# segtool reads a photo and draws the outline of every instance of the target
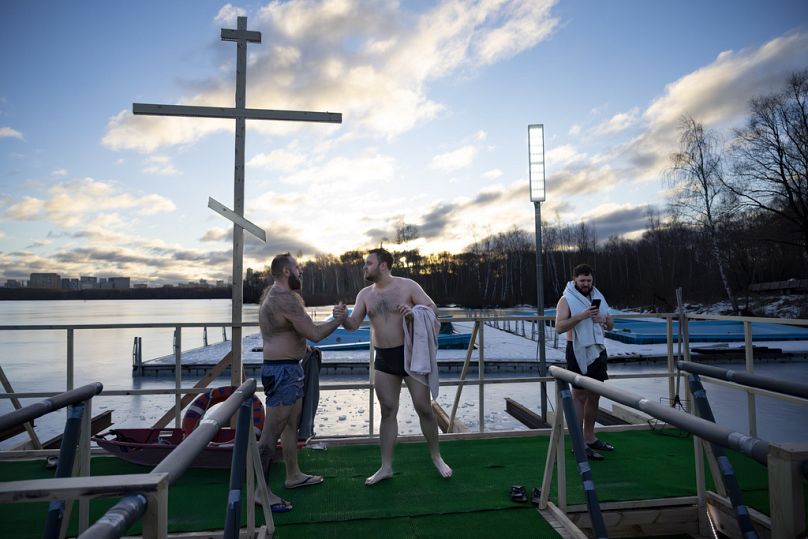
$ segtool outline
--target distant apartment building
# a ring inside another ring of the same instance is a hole
[[[130,277],[108,277],[107,281],[109,285],[108,288],[117,289],[131,289]]]
[[[5,284],[5,288],[19,288],[23,287],[21,282],[14,279],[8,279]]]
[[[98,281],[97,277],[91,276],[80,276],[80,289],[84,290],[85,289],[92,289],[98,287]]]
[[[60,275],[55,273],[31,273],[28,286],[30,288],[59,289],[61,286],[61,282]]]
[[[80,283],[78,279],[72,278],[61,278],[61,288],[68,290],[78,290],[80,287]]]
[[[137,289],[144,289],[148,288],[148,287],[147,283],[134,283],[132,286],[132,288]]]
[[[224,287],[225,285],[223,280],[217,280],[216,283],[216,287]]]

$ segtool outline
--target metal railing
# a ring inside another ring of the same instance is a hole
[[[67,407],[67,417],[60,446],[55,475],[56,480],[71,477],[75,466],[80,477],[90,474],[90,431],[91,399],[103,390],[102,383],[91,383],[26,406],[0,416],[0,431],[12,428]],[[51,539],[64,536],[66,507],[69,516],[69,507],[65,499],[54,499],[50,503],[44,525],[43,537]],[[89,517],[89,506],[86,500],[81,500],[79,514],[80,526],[86,527]],[[9,492],[18,494],[18,489],[4,485],[0,487],[0,499],[4,498]],[[78,448],[78,463],[76,461]]]
[[[559,367],[554,366],[549,369],[552,376],[558,380],[557,393],[559,401],[570,396],[564,395],[566,384],[574,384],[580,388],[646,413],[673,426],[698,436],[694,441],[697,494],[697,501],[701,516],[706,515],[707,492],[705,486],[702,446],[697,438],[723,448],[733,449],[767,467],[769,478],[769,504],[772,509],[772,515],[768,523],[772,537],[783,538],[800,536],[805,533],[806,513],[803,494],[803,477],[808,456],[808,443],[796,444],[775,444],[725,428],[710,421],[711,412],[704,418],[651,402],[642,397]],[[548,508],[553,462],[558,457],[560,477],[563,464],[561,457],[564,451],[563,430],[559,413],[554,424],[543,478],[540,508]],[[731,503],[746,537],[757,537],[748,515],[748,509],[740,500],[736,483]],[[592,523],[598,536],[603,536],[601,509],[594,494],[594,486],[585,484]],[[581,437],[580,425],[568,419],[582,476],[586,482],[583,472],[589,464],[580,458],[584,448],[576,436]],[[724,489],[723,479],[729,476],[734,479],[727,466],[728,461],[724,455],[724,460],[712,465],[714,480]],[[565,492],[559,476],[558,496],[562,510],[566,507]],[[571,406],[563,406],[564,413],[575,416]],[[690,386],[703,392],[700,383]],[[662,499],[660,505],[670,503]],[[589,489],[593,493],[590,500]],[[702,366],[695,365],[694,370]]]
[[[247,448],[251,441],[254,448],[253,463],[257,456],[251,418],[252,412],[251,401],[256,389],[256,380],[251,378],[246,381],[218,407],[208,415],[204,421],[150,472],[166,484],[160,496],[150,496],[140,492],[127,495],[106,512],[100,519],[79,536],[84,539],[107,539],[122,537],[131,525],[149,512],[144,522],[144,537],[165,537],[167,533],[167,487],[176,482],[212,440],[220,429],[229,423],[230,418],[239,410],[239,417],[231,468],[230,491],[228,495],[224,537],[238,537],[240,525],[240,501],[247,461]],[[264,510],[268,528],[274,529],[271,514]],[[264,508],[268,507],[268,499],[264,499]],[[250,494],[247,501],[253,501]]]
[[[72,389],[75,377],[75,331],[142,328],[147,329],[170,328],[174,330],[175,349],[174,354],[174,389],[131,389],[104,391],[105,397],[173,394],[175,399],[173,416],[175,427],[180,427],[184,395],[206,392],[205,387],[182,388],[182,334],[184,329],[194,329],[212,326],[233,327],[229,322],[203,322],[197,323],[74,324],[36,325],[0,325],[0,331],[25,331],[56,330],[66,331],[65,369],[66,390]],[[485,328],[488,323],[503,324],[507,323],[534,324],[539,321],[545,326],[554,320],[552,316],[523,315],[497,311],[472,314],[467,311],[441,312],[440,321],[473,323],[473,337],[470,341],[462,374],[459,380],[442,381],[440,386],[459,386],[450,416],[455,419],[461,391],[465,385],[478,385],[478,430],[485,430],[485,386],[489,384],[546,382],[554,379],[538,376],[485,379]],[[668,378],[668,397],[672,403],[676,394],[676,360],[681,357],[687,361],[691,360],[687,329],[690,321],[703,320],[730,320],[742,322],[744,326],[744,354],[747,373],[754,373],[754,352],[752,342],[752,323],[759,322],[771,323],[775,321],[769,318],[737,317],[667,313],[649,314],[621,314],[618,318],[659,318],[665,321],[666,344],[665,348],[666,370],[662,372],[637,375],[615,375],[610,378]],[[374,413],[374,371],[370,368],[368,383],[347,383],[321,384],[321,391],[360,389],[368,389],[368,436],[375,436]],[[748,401],[747,411],[750,435],[756,435],[757,429],[755,395],[771,393],[759,388],[745,387]],[[0,398],[38,398],[52,396],[55,392],[0,392]],[[673,325],[679,319],[684,341],[681,352],[675,353]],[[471,361],[477,359],[477,380],[466,378]],[[778,324],[808,326],[808,320],[777,320]],[[803,399],[785,397],[778,394],[772,395],[794,402],[806,403]],[[257,322],[244,322],[240,327],[257,327]],[[374,350],[370,347],[369,360],[372,366]],[[242,380],[231,380],[231,385],[238,385]],[[710,382],[730,384],[716,379]]]

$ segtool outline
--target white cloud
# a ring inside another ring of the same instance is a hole
[[[452,171],[464,168],[470,166],[476,154],[476,149],[472,146],[465,146],[455,150],[434,156],[431,160],[429,167],[433,169],[444,171]]]
[[[490,170],[485,172],[482,176],[486,179],[492,180],[496,179],[500,177],[504,174],[502,170],[498,169],[492,169]]]
[[[66,169],[62,168],[58,169],[56,169],[51,172],[52,177],[53,176],[66,176],[68,173]]]
[[[153,194],[137,197],[131,194],[119,192],[117,188],[109,184],[89,178],[58,183],[48,188],[48,196],[43,199],[27,196],[19,202],[10,206],[5,213],[6,217],[18,220],[48,220],[63,227],[77,227],[90,222],[100,214],[113,210],[121,210],[132,209],[143,215],[174,211],[175,207],[173,202],[157,194]]]
[[[291,172],[300,167],[310,158],[295,148],[290,149],[276,149],[268,153],[260,153],[252,157],[246,164],[248,166],[258,167],[286,172]]]
[[[231,237],[231,230],[215,227],[214,228],[207,230],[204,235],[200,239],[200,241],[205,242],[212,242],[225,241]]]
[[[576,124],[573,124],[570,128],[568,132],[569,136],[577,136],[581,131],[581,126]]]
[[[18,220],[34,220],[38,218],[44,206],[44,202],[42,200],[27,196],[25,196],[21,202],[11,205],[4,215],[7,217]]]
[[[596,126],[593,130],[594,134],[599,135],[606,135],[619,133],[630,127],[636,123],[639,111],[639,107],[635,107],[626,112],[616,114],[603,123]]]
[[[181,175],[180,171],[176,169],[172,162],[170,157],[163,155],[152,155],[147,159],[146,164],[141,170],[146,174],[168,176]]]
[[[593,155],[576,155],[572,147],[561,147],[547,151],[547,164],[552,167],[556,160],[562,163],[562,169],[555,169],[548,177],[548,192],[576,194],[610,190],[629,181],[658,181],[662,172],[669,166],[669,155],[678,145],[678,121],[686,113],[708,127],[719,128],[741,125],[748,116],[748,103],[751,98],[779,91],[783,88],[790,74],[806,68],[804,58],[808,58],[808,32],[793,32],[771,40],[759,47],[723,52],[712,63],[685,75],[667,85],[663,93],[642,112],[631,110],[623,115],[617,115],[601,127],[606,130],[610,125],[615,129],[632,124],[642,131],[630,140],[615,138],[615,142],[601,152]]]
[[[447,1],[417,16],[398,3],[371,0],[324,2],[312,0],[267,3],[251,22],[251,30],[262,31],[265,43],[252,47],[248,94],[251,108],[340,111],[352,122],[341,127],[318,126],[316,133],[351,132],[361,136],[392,138],[436,117],[446,107],[429,96],[429,84],[459,71],[471,72],[525,51],[550,35],[558,22],[549,14],[555,0],[512,0],[488,1],[471,4]],[[132,149],[148,152],[171,145],[192,143],[214,131],[232,130],[232,122],[206,119],[148,118],[123,111],[109,121],[103,143],[113,149]],[[214,80],[200,81],[198,93],[178,100],[185,105],[225,106],[232,101],[232,64]],[[311,128],[296,122],[255,122],[251,129],[270,134],[286,133]],[[228,3],[216,19],[232,19],[234,9]]]
[[[237,23],[237,18],[240,16],[246,16],[246,10],[240,7],[236,7],[229,3],[227,3],[222,7],[214,18],[214,22],[221,25],[232,28],[235,28]]]
[[[585,157],[577,151],[577,150],[574,146],[567,144],[568,145],[555,146],[546,152],[545,162],[552,166],[565,165],[581,159]]]
[[[24,140],[24,137],[22,133],[12,128],[8,127],[0,127],[0,138],[15,138],[20,140]]]

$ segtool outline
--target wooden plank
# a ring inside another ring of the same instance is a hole
[[[557,522],[561,524],[568,535],[566,536],[576,539],[588,539],[587,535],[559,508],[551,502],[549,502],[546,509],[553,517]]]
[[[293,121],[328,123],[342,123],[342,113],[260,109],[199,106],[169,105],[155,104],[133,103],[133,115],[169,116],[218,118],[223,119],[237,119]]]
[[[679,506],[694,505],[698,503],[698,496],[685,496],[679,497],[634,500],[613,502],[600,502],[601,509],[605,511],[632,509],[662,508],[666,508]],[[588,512],[588,507],[584,504],[569,505],[568,513],[579,512]]]
[[[255,43],[261,43],[262,36],[260,32],[256,31],[251,31],[232,29],[221,29],[221,39],[225,41],[245,41]]]
[[[747,505],[747,510],[756,530],[761,537],[766,537],[770,536],[771,530],[771,518],[757,510]],[[711,505],[721,510],[732,519],[736,520],[734,510],[731,502],[728,497],[723,497],[712,491],[706,491],[708,507]]]
[[[615,415],[609,411],[599,407],[596,422],[602,425],[608,426],[617,425],[623,425],[629,423],[621,418]]]
[[[808,442],[792,443],[771,443],[768,458],[768,476],[769,496],[772,526],[772,536],[778,538],[806,537],[806,513],[802,469],[802,462],[808,459]]]
[[[87,476],[16,481],[4,482],[0,483],[0,503],[30,502],[37,501],[50,501],[83,496],[123,496],[131,493],[142,492],[155,492],[163,485],[167,485],[169,475],[165,473],[150,473],[146,474],[131,474],[100,476]]]
[[[443,433],[447,433],[449,428],[450,420],[448,415],[438,402],[433,400],[431,403],[433,412],[435,415],[438,425]],[[468,432],[468,429],[463,422],[455,418],[453,423],[451,432],[460,433]]]
[[[221,360],[208,371],[208,373],[197,382],[194,387],[196,389],[208,387],[208,384],[226,369],[229,365],[232,359],[232,351],[226,354]],[[172,409],[167,412],[156,422],[152,426],[152,428],[164,428],[171,420],[175,414],[175,410]],[[197,393],[184,395],[181,400],[181,408],[183,409],[197,397]]]
[[[211,197],[209,196],[208,207],[251,233],[266,244],[266,234],[265,230],[256,225],[240,215],[239,215]]]
[[[551,425],[542,420],[541,416],[520,403],[510,398],[505,398],[506,404],[506,412],[526,426],[531,429],[546,428],[550,428]]]

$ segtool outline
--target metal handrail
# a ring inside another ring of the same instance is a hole
[[[168,474],[168,484],[172,484],[189,468],[193,461],[211,441],[219,430],[226,425],[244,401],[252,398],[256,389],[256,380],[251,378],[242,384],[219,406],[208,415],[188,437],[184,440],[155,467],[151,473],[156,474],[163,473]],[[121,537],[131,525],[144,515],[147,507],[147,498],[140,493],[124,497],[81,535],[82,539],[111,538]]]
[[[104,386],[99,382],[94,382],[69,391],[57,394],[40,402],[31,404],[19,409],[0,416],[0,432],[33,420],[49,413],[71,405],[85,401],[102,392]]]
[[[703,365],[691,362],[679,361],[677,364],[680,369],[692,373],[737,383],[737,384],[775,392],[802,398],[808,399],[808,384],[804,384],[796,382],[736,371],[724,369],[712,366]]]
[[[699,437],[721,446],[743,453],[766,467],[768,462],[769,442],[753,436],[746,435],[718,425],[673,408],[656,403],[625,390],[611,387],[604,383],[559,367],[553,366],[549,370],[554,377],[635,409],[643,411],[678,428],[691,432]]]

